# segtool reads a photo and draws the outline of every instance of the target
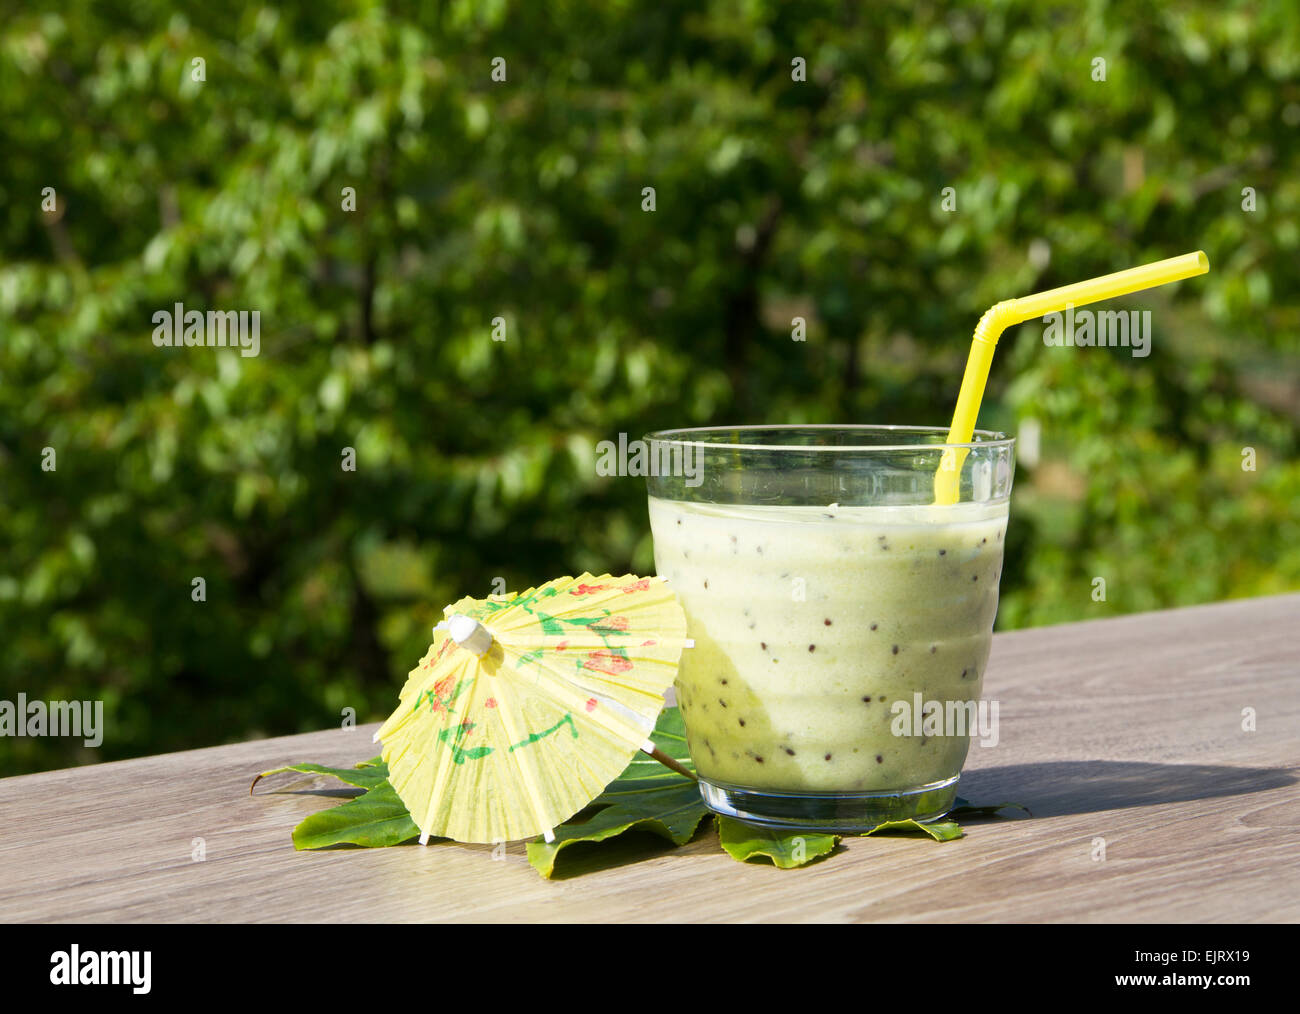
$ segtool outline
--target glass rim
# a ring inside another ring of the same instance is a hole
[[[911,434],[937,434],[947,437],[949,427],[876,424],[755,424],[751,425],[694,427],[655,431],[644,436],[646,442],[655,441],[685,446],[736,450],[818,452],[900,452],[921,450],[1010,448],[1016,439],[1000,431],[973,429],[973,437],[986,437],[963,443],[924,443],[918,442],[899,444],[786,444],[730,443],[689,439],[690,435],[755,431],[827,431]]]

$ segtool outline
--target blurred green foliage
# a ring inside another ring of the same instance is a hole
[[[330,726],[350,707],[361,721],[385,716],[447,601],[570,573],[653,569],[642,483],[594,474],[595,442],[673,425],[766,421],[947,423],[974,322],[993,301],[1203,247],[1213,273],[1124,303],[1154,309],[1153,353],[1045,347],[1033,322],[1005,335],[980,422],[1014,431],[1032,416],[1043,429],[1041,460],[1019,469],[1000,624],[1009,628],[1300,588],[1296,259],[1299,236],[1300,8],[1288,3],[790,3],[774,0],[259,4],[75,0],[11,4],[0,21],[0,551],[0,698],[104,699],[109,729],[98,752],[62,739],[0,739],[0,774]],[[153,347],[151,315],[180,301],[190,307],[261,311],[261,355]],[[791,317],[808,318],[808,341],[791,341]],[[191,601],[193,577],[206,578],[206,602]],[[1107,578],[1106,602],[1092,600],[1093,577]],[[490,340],[494,317],[506,319],[507,341]],[[342,448],[356,448],[356,471],[341,469]],[[506,81],[492,81],[492,58],[505,58]]]

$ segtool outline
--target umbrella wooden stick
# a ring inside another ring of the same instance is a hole
[[[652,750],[646,751],[651,757],[672,770],[689,778],[695,781],[699,781],[696,775],[673,758],[656,747]]]

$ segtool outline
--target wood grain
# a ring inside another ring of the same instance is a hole
[[[252,742],[0,780],[0,920],[7,921],[947,921],[1294,921],[1300,918],[1300,595],[1287,595],[996,635],[984,693],[1001,705],[1001,742],[994,748],[972,747],[961,792],[977,802],[1013,800],[1030,806],[1035,818],[971,822],[964,839],[945,844],[907,838],[847,840],[837,853],[801,871],[737,863],[720,851],[712,829],[678,850],[647,837],[564,855],[558,880],[544,882],[526,862],[523,843],[511,843],[498,861],[489,846],[443,845],[296,853],[288,835],[299,819],[329,803],[319,792],[337,782],[290,775],[263,782],[250,798],[249,781],[260,771],[300,760],[346,765],[374,754],[371,726]],[[1258,731],[1242,731],[1244,708],[1254,708]],[[206,860],[191,859],[195,838],[203,838]],[[1093,858],[1097,840],[1105,839],[1105,860]]]

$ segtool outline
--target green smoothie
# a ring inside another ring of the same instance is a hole
[[[685,611],[695,646],[684,653],[676,685],[692,758],[704,779],[731,786],[802,792],[886,792],[929,785],[957,775],[968,751],[968,735],[895,736],[895,701],[966,701],[978,699],[991,644],[1008,511],[1006,502],[904,507],[729,506],[649,498],[657,572],[670,583]]]

